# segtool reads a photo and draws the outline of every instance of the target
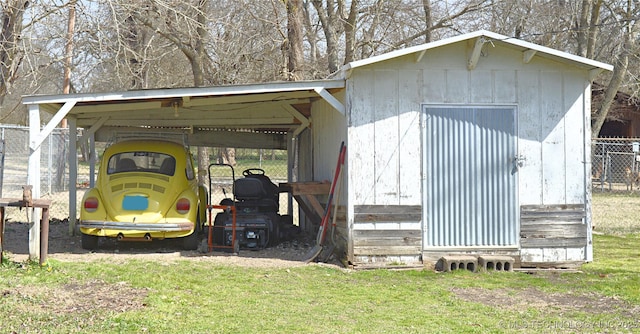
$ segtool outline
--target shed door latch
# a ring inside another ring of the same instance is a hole
[[[523,167],[526,160],[526,158],[522,155],[517,155],[519,156],[515,156],[513,160],[514,164],[514,168],[516,171]]]

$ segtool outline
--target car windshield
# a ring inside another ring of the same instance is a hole
[[[162,153],[143,151],[138,151],[134,152],[124,152],[116,154],[110,157],[108,165],[108,174],[137,171],[142,172],[150,172],[173,176],[175,172],[175,166],[176,162],[175,157]]]

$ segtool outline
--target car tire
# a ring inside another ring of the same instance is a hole
[[[98,236],[90,235],[86,234],[82,234],[81,239],[81,245],[83,249],[90,250],[94,250],[98,248],[98,240],[99,242]]]
[[[200,241],[199,234],[198,232],[194,230],[192,234],[183,238],[183,249],[186,250],[196,250],[198,247]]]

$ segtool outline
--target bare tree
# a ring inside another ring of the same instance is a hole
[[[580,15],[579,19],[576,23],[576,34],[577,46],[576,51],[578,55],[593,59],[595,55],[595,43],[599,29],[600,17],[600,12],[603,3],[602,0],[582,0]]]
[[[345,0],[330,1],[312,0],[311,1],[316,11],[324,33],[326,48],[327,61],[329,73],[334,73],[339,69],[340,63],[338,55],[339,53],[339,37],[343,30],[341,23],[342,14],[345,4]]]
[[[363,58],[431,40],[435,31],[453,27],[453,22],[458,19],[465,18],[472,20],[472,14],[482,10],[491,4],[489,0],[462,1],[442,1],[435,4],[430,0],[424,0],[420,3],[413,1],[386,1],[382,0],[370,1],[352,1],[338,0],[332,1],[310,0],[321,26],[326,47],[326,53],[328,72],[332,73],[338,70],[340,65]],[[308,28],[313,26],[308,22],[304,25]],[[441,17],[436,22],[433,17]],[[343,39],[344,45],[339,44]]]
[[[24,50],[20,47],[20,42],[23,26],[24,14],[30,3],[28,0],[15,0],[11,1],[2,2],[2,30],[0,36],[0,104],[4,103],[4,98],[11,86],[18,76],[18,69],[24,56]]]
[[[429,0],[422,0],[423,7],[424,11],[425,23],[425,27],[432,27],[433,25],[432,16],[431,5],[431,1]],[[427,43],[432,41],[432,36],[431,29],[429,29],[424,32],[424,42]]]
[[[605,91],[603,101],[593,116],[592,133],[593,138],[597,138],[618,91],[624,84],[625,77],[628,71],[629,59],[630,55],[637,53],[638,47],[636,42],[638,33],[638,26],[639,22],[636,20],[638,8],[634,8],[634,4],[631,0],[627,0],[625,11],[620,11],[620,20],[623,28],[621,33],[622,41],[619,51],[615,58],[613,74]],[[597,1],[593,6],[600,6],[602,1]]]
[[[75,29],[76,11],[76,4],[77,0],[72,0],[69,4],[69,12],[67,30],[65,50],[64,70],[63,81],[63,94],[70,94],[70,89],[71,83],[70,83],[73,52],[73,38]],[[66,127],[66,122],[63,122],[63,127]]]
[[[194,5],[187,4],[181,1],[170,2],[150,1],[141,7],[128,7],[123,2],[119,5],[126,9],[125,30],[125,42],[128,52],[128,62],[137,78],[133,83],[138,89],[146,76],[144,66],[137,66],[143,62],[141,48],[147,39],[141,32],[150,31],[170,42],[175,48],[181,52],[188,61],[193,78],[193,86],[201,87],[208,83],[204,78],[210,63],[206,48],[208,41],[208,22],[209,0],[197,0]],[[200,183],[206,183],[209,163],[208,151],[206,147],[198,147],[198,178]]]
[[[287,37],[288,71],[288,80],[295,81],[302,79],[303,53],[302,10],[303,11],[301,0],[284,0],[287,8]]]

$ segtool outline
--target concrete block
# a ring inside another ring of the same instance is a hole
[[[476,272],[478,267],[478,261],[476,257],[470,256],[457,255],[455,256],[444,256],[439,259],[435,266],[436,270],[450,272],[448,271],[461,270],[468,270],[472,272]]]
[[[515,262],[514,258],[507,256],[499,256],[486,255],[478,257],[478,263],[481,269],[487,271],[487,270],[504,271],[513,271],[514,262]]]

